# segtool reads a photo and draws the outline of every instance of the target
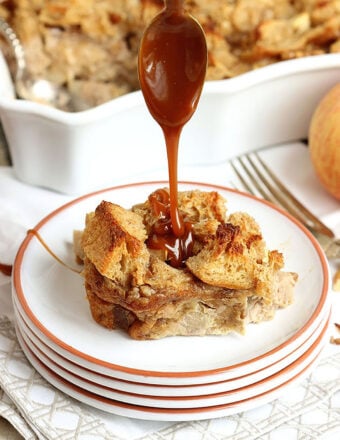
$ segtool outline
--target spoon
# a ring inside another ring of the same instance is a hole
[[[179,137],[183,127],[189,120],[195,111],[201,94],[205,78],[207,63],[207,47],[204,33],[199,23],[185,11],[181,0],[166,0],[164,9],[154,19],[145,31],[141,41],[138,62],[138,69],[141,88],[147,106],[151,114],[161,127],[165,137],[168,161],[170,194],[170,212],[173,231],[177,237],[182,237],[186,229],[178,211],[177,169]]]
[[[14,80],[16,92],[19,97],[26,100],[38,102],[47,105],[66,111],[77,111],[76,105],[72,102],[70,94],[65,87],[59,86],[45,79],[39,78],[33,78],[29,73],[27,69],[24,51],[23,47],[15,32],[7,22],[0,18],[0,31],[12,49],[16,62],[16,72]]]

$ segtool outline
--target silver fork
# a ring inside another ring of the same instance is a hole
[[[335,237],[333,231],[329,228],[300,202],[271,171],[261,158],[258,153],[252,153],[237,157],[231,160],[230,164],[245,190],[253,195],[260,196],[274,204],[279,206],[291,214],[310,230],[310,231],[317,239],[324,251],[328,259],[335,259],[340,258],[340,239]]]

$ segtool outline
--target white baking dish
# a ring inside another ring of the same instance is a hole
[[[160,129],[148,112],[141,93],[137,92],[120,97],[90,110],[77,113],[68,113],[36,103],[10,98],[2,86],[0,90],[0,114],[17,177],[27,183],[45,187],[69,194],[78,194],[113,185],[119,180],[129,178],[133,179],[140,173],[166,166],[166,155],[163,137]],[[180,165],[220,163],[237,154],[260,147],[307,137],[309,122],[313,111],[321,97],[340,80],[340,54],[330,54],[285,61],[250,72],[231,79],[206,83],[197,112],[184,129],[181,142],[179,159]]]

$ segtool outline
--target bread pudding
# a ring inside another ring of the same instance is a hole
[[[146,26],[165,4],[162,0],[6,0],[0,3],[0,16],[4,18],[13,26],[24,46],[29,70],[33,76],[45,78],[55,83],[66,85],[71,95],[78,100],[79,106],[91,107],[139,88],[137,73],[137,56],[140,39]],[[340,8],[338,0],[187,0],[184,6],[201,24],[205,32],[209,50],[207,80],[216,80],[230,78],[248,71],[283,60],[305,56],[336,52],[340,52]],[[6,52],[6,44],[1,48]]]
[[[84,231],[75,232],[75,247],[77,256],[84,262],[83,273],[87,297],[93,318],[99,324],[110,329],[123,329],[134,339],[156,339],[177,335],[222,335],[234,332],[245,334],[247,324],[273,319],[277,309],[286,307],[293,302],[297,274],[283,271],[284,261],[283,255],[276,250],[268,250],[258,224],[249,214],[242,212],[227,213],[225,199],[217,192],[192,191],[179,192],[178,203],[182,217],[192,225],[192,245],[190,254],[179,268],[169,264],[167,252],[148,247],[148,241],[159,218],[151,202],[152,195],[143,203],[127,209],[108,201],[102,201],[93,212],[87,214]]]

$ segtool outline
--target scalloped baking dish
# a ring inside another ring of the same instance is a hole
[[[118,180],[136,177],[140,173],[166,167],[166,155],[162,131],[147,110],[141,92],[130,93],[94,108],[77,113],[69,113],[39,104],[14,98],[4,63],[0,63],[0,79],[4,79],[0,88],[0,116],[8,143],[15,172],[18,179],[30,184],[45,187],[68,194],[79,194],[114,185]],[[179,153],[179,165],[214,164],[223,162],[234,156],[250,150],[288,141],[306,138],[311,115],[321,97],[334,85],[340,81],[340,54],[329,54],[280,62],[230,79],[211,82],[206,82],[197,111],[193,117],[184,128]]]

